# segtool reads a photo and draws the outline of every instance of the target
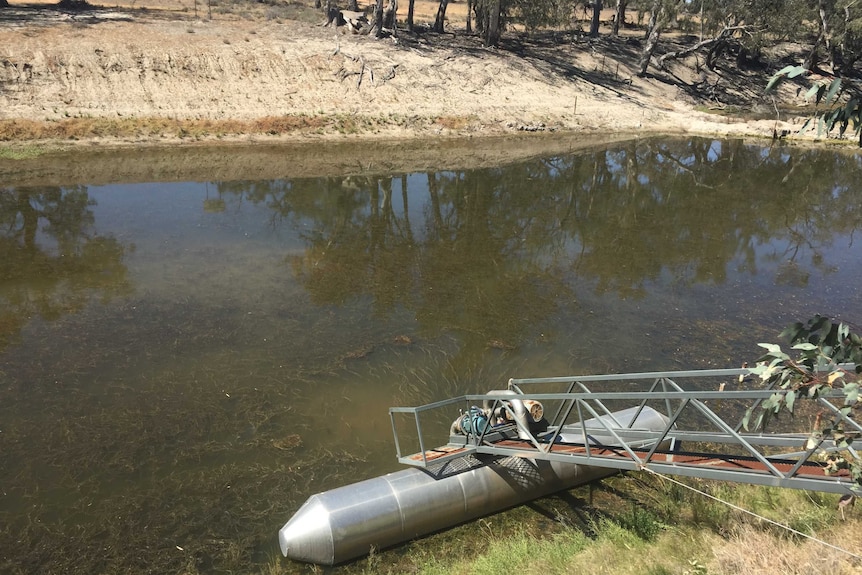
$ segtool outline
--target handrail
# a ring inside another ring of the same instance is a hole
[[[848,476],[826,476],[820,465],[812,462],[815,452],[847,451],[856,457],[856,451],[851,448],[816,445],[800,452],[800,447],[811,434],[805,433],[771,432],[745,433],[717,412],[719,403],[711,404],[714,400],[746,402],[758,405],[762,400],[790,392],[782,389],[688,390],[679,385],[678,380],[704,380],[750,375],[750,370],[742,368],[513,379],[509,380],[509,389],[515,391],[519,401],[535,400],[546,404],[558,402],[559,406],[548,422],[548,432],[532,432],[516,420],[519,433],[502,442],[499,433],[486,428],[474,436],[428,452],[420,419],[429,412],[485,403],[508,410],[513,393],[467,394],[415,407],[393,407],[389,409],[398,460],[402,463],[426,467],[432,463],[471,453],[501,456],[512,455],[620,469],[650,469],[664,473],[844,493],[859,489]],[[610,401],[631,403],[636,415],[630,421],[634,424],[642,410],[660,405],[667,423],[661,431],[638,429],[622,425],[608,405]],[[823,390],[815,402],[841,418],[851,434],[862,435],[862,425],[844,415],[832,401],[845,398],[839,390]],[[396,416],[414,419],[420,453],[404,456],[396,425]],[[679,450],[667,452],[667,441],[695,442],[714,447],[697,452],[703,461],[699,464]],[[647,391],[609,390],[608,385],[651,380]],[[566,385],[566,391],[533,393],[529,388],[539,384]],[[576,445],[559,443],[564,428],[582,438],[582,443]],[[702,428],[686,428],[681,422],[688,412],[697,417],[687,417],[685,425],[696,423]],[[715,445],[721,445],[733,453],[715,453]],[[591,417],[593,423],[587,427],[585,417]],[[579,422],[570,421],[574,413]]]

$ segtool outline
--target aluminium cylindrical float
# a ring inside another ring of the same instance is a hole
[[[363,481],[311,496],[279,532],[279,543],[283,555],[296,560],[325,565],[341,563],[367,554],[372,548],[381,549],[553,493],[587,483],[614,473],[612,469],[515,457],[496,458],[485,463],[472,456],[464,456],[428,469],[412,468]],[[632,427],[660,431],[667,425],[667,418],[650,408],[641,411]],[[616,421],[627,428],[636,411],[624,410],[614,414]],[[584,422],[597,432],[595,438],[602,434],[595,422]]]

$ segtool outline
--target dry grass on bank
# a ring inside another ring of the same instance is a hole
[[[274,135],[306,132],[324,127],[338,121],[321,117],[299,116],[279,116],[247,120],[232,119],[224,120],[198,119],[179,119],[152,117],[144,118],[73,118],[49,122],[42,122],[22,119],[0,120],[0,141],[44,140],[48,139],[73,140],[109,137],[114,138],[137,138],[170,137],[187,138],[214,137],[253,133]]]
[[[328,133],[347,135],[370,132],[390,126],[403,126],[416,120],[394,115],[382,118],[359,118],[348,115],[313,116],[300,115],[296,116],[271,116],[249,120],[233,119],[182,119],[151,117],[141,118],[71,118],[64,120],[44,122],[21,119],[0,120],[0,142],[22,142],[94,140],[102,138],[128,140],[165,138],[187,140],[209,139],[245,135],[269,136],[323,134]],[[449,130],[462,130],[474,123],[476,118],[467,117],[444,116],[427,120],[424,127],[433,126]]]
[[[712,550],[715,567],[709,572],[718,575],[770,575],[783,574],[806,575],[858,575],[862,569],[860,561],[854,561],[846,554],[810,540],[801,541],[793,538],[778,538],[748,525],[739,530],[728,540],[720,540]],[[860,552],[859,535],[862,524],[858,518],[854,518],[820,535],[830,543],[844,549]]]

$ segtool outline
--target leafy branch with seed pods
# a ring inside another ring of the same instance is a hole
[[[862,486],[862,462],[851,447],[851,443],[859,436],[854,418],[860,407],[859,397],[862,368],[862,337],[852,332],[848,324],[832,322],[829,318],[817,315],[805,323],[798,322],[788,327],[781,333],[780,338],[790,342],[791,350],[797,354],[795,358],[784,352],[779,344],[759,343],[767,351],[750,371],[764,383],[767,389],[783,390],[747,410],[742,421],[744,429],[754,431],[765,428],[772,417],[776,417],[783,411],[793,414],[798,399],[829,398],[837,404],[829,417],[822,412],[817,414],[813,427],[805,446],[807,450],[821,451],[824,443],[831,442],[839,451],[826,452],[824,460],[827,473],[832,475],[846,469],[855,483]],[[849,422],[853,430],[847,430]]]

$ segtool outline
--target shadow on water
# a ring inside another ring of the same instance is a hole
[[[834,286],[857,284],[862,273],[853,238],[862,217],[858,196],[859,157],[793,148],[765,148],[738,141],[647,139],[474,170],[400,172],[290,179],[36,188],[0,187],[0,448],[0,571],[9,573],[92,572],[211,573],[309,570],[278,558],[274,533],[311,493],[395,469],[387,408],[502,387],[509,377],[732,366],[756,356],[755,342],[771,339],[786,322],[818,312],[836,315],[859,306],[859,293]],[[409,561],[403,549],[375,556],[378,567]]]

